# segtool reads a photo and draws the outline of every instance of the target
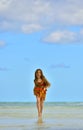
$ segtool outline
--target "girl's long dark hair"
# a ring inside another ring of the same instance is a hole
[[[48,82],[43,74],[42,70],[41,69],[37,69],[35,72],[35,77],[34,82],[36,85],[37,81],[37,74],[39,70],[41,73],[41,79],[45,82],[47,86],[50,86],[50,83]]]
[[[35,77],[34,82],[36,82],[37,78],[37,74],[39,70],[41,73],[41,79],[45,79],[45,78],[41,69],[37,69],[35,72]]]

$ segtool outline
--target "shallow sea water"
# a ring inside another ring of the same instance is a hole
[[[81,102],[77,102],[73,103],[69,102],[54,102],[44,103],[44,107],[43,114],[42,122],[38,122],[37,113],[36,103],[32,103],[24,102],[26,103],[20,102],[11,102],[9,103],[5,102],[1,102],[0,105],[0,130],[83,130],[83,103]]]

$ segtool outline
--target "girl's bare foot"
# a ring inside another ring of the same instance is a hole
[[[42,118],[42,116],[40,116],[39,118],[38,116],[38,121],[36,122],[40,123],[43,123]]]

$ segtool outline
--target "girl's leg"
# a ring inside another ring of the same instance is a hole
[[[40,101],[40,109],[41,115],[42,117],[43,106],[43,102],[44,102],[42,98]]]
[[[36,96],[37,100],[37,105],[38,113],[38,117],[42,116],[41,115],[41,110],[40,101],[40,97]]]

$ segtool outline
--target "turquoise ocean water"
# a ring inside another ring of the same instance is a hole
[[[42,123],[38,123],[37,120],[37,112],[36,103],[26,102],[0,102],[0,130],[83,130],[83,102],[45,102],[44,104],[43,117],[43,121]]]

